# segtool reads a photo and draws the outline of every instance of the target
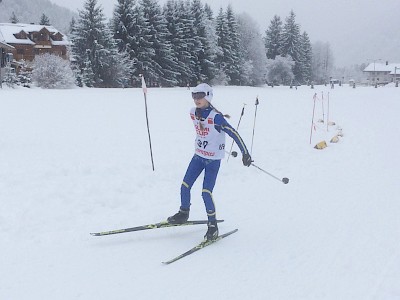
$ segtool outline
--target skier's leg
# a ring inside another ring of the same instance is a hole
[[[190,191],[194,183],[203,170],[204,168],[204,159],[196,155],[194,155],[188,167],[181,186],[181,209],[185,210],[189,210],[190,209],[191,201],[191,195]]]
[[[212,193],[215,185],[218,173],[220,166],[221,160],[208,160],[205,169],[205,173],[204,177],[202,195],[206,209],[209,222],[210,221],[216,221],[216,212],[215,205]]]

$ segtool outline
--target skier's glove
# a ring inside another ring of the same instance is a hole
[[[242,161],[244,166],[245,166],[249,167],[253,161],[250,155],[248,154],[243,154]]]

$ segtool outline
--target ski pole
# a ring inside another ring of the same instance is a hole
[[[315,105],[317,97],[317,93],[315,93],[313,97],[314,103],[313,108],[312,119],[311,126],[310,139],[310,143],[311,145],[312,137],[313,130],[314,124],[314,119],[315,109]]]
[[[241,115],[239,119],[238,124],[236,130],[238,131],[241,121],[242,118],[244,114],[245,104],[246,106],[245,102],[242,109]],[[232,150],[234,143],[233,139],[232,142],[229,153],[228,154],[232,153]],[[229,155],[227,159],[227,163],[229,161],[230,155]],[[237,156],[237,153],[236,154]]]
[[[153,171],[155,170],[154,165],[153,155],[152,148],[150,132],[148,115],[147,100],[147,87],[145,82],[144,75],[141,74],[142,88],[144,96],[145,107],[146,119],[148,135],[150,151],[152,167]]]
[[[325,115],[324,106],[324,96],[323,91],[321,92],[322,96],[322,100],[321,104],[322,102],[322,107],[323,119],[322,119],[324,123],[325,119]]]
[[[329,116],[330,102],[329,93],[328,91],[327,106],[327,120],[326,124],[327,132],[329,131]]]
[[[252,139],[251,148],[250,155],[252,155],[253,144],[255,131],[256,118],[257,112],[257,108],[259,103],[258,99],[258,95],[256,98],[255,106],[256,106],[255,110],[254,123],[253,128]]]
[[[282,178],[279,178],[272,174],[264,170],[258,166],[253,163],[251,163],[252,166],[256,168],[270,176],[275,179],[284,183],[285,184],[287,184],[289,181],[289,179],[285,177],[281,179]]]
[[[289,183],[289,179],[286,177],[282,178],[282,179],[266,171],[253,163],[251,163],[251,167],[252,166],[256,168],[270,176],[275,179],[284,183],[284,184],[288,184]],[[230,153],[226,151],[226,153],[227,153],[233,156],[233,157],[237,157],[238,153],[235,151],[234,151]]]

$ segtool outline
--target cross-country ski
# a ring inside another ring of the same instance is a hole
[[[164,262],[162,263],[167,265],[172,263],[183,258],[188,256],[210,245],[215,243],[228,236],[238,231],[238,229],[234,229],[236,230],[233,230],[224,234],[219,235],[216,239],[212,240],[205,240],[200,243],[191,249],[180,255],[174,258]]]
[[[130,232],[146,230],[172,227],[187,226],[194,225],[207,224],[208,220],[196,220],[194,221],[186,221],[185,223],[179,224],[172,224],[167,221],[163,221],[158,223],[144,225],[133,227],[113,230],[100,232],[90,233],[93,236],[101,236],[117,234]],[[225,220],[217,220],[217,223],[223,222]]]

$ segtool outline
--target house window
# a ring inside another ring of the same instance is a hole
[[[25,53],[24,49],[17,49],[17,54],[23,55]]]

